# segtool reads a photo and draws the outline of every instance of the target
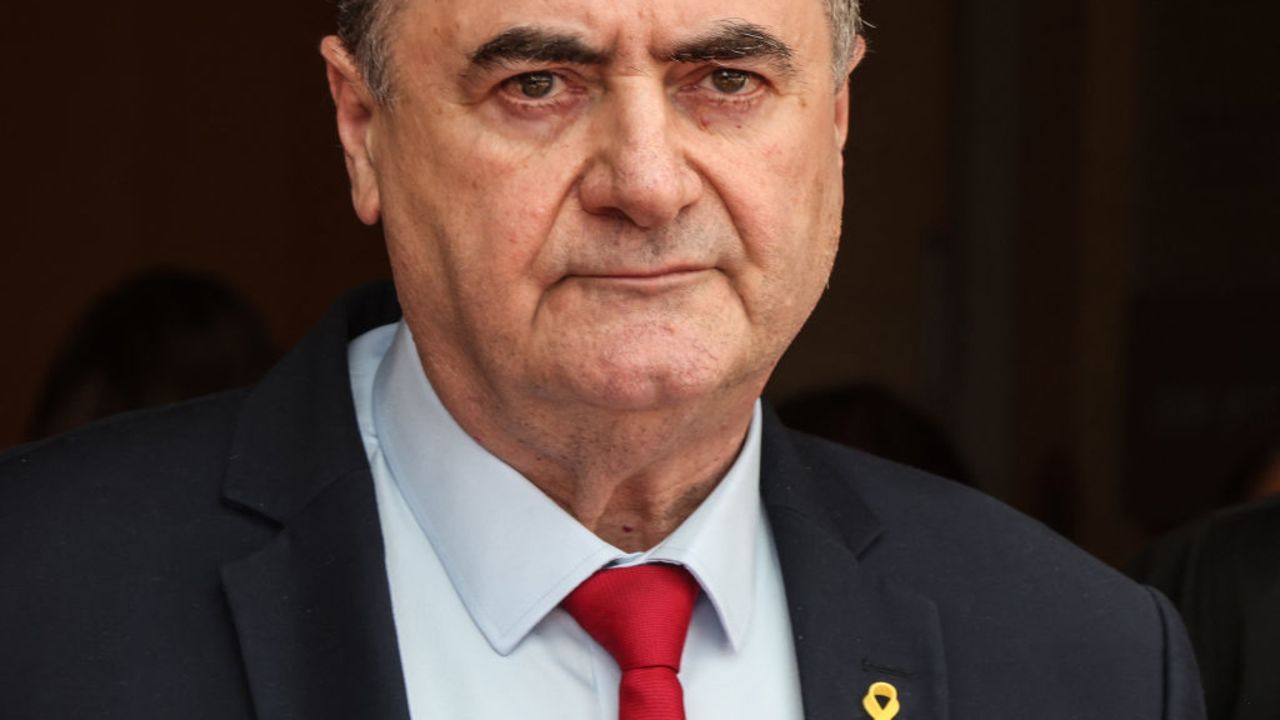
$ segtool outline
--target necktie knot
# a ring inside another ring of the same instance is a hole
[[[598,572],[579,585],[561,604],[575,619],[614,659],[623,673],[620,695],[620,718],[683,718],[682,699],[677,677],[684,643],[699,588],[697,582],[683,567],[667,564],[648,564]]]

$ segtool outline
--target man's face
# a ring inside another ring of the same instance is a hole
[[[505,403],[520,397],[625,410],[655,408],[729,392],[756,393],[819,298],[836,251],[842,200],[841,154],[847,115],[846,91],[832,82],[830,34],[821,0],[410,0],[392,23],[394,102],[375,109],[363,137],[369,167],[353,169],[358,211],[368,220],[381,214],[400,298],[435,383],[457,383],[452,395]]]

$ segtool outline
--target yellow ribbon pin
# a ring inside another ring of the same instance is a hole
[[[872,684],[863,700],[863,707],[873,720],[893,720],[900,711],[897,689],[893,685],[883,682]],[[880,698],[884,698],[886,702],[881,704]]]

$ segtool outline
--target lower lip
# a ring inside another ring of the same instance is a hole
[[[594,285],[613,289],[646,293],[657,293],[683,285],[702,276],[708,270],[694,269],[663,273],[654,275],[582,275],[572,276],[568,279],[581,281]]]

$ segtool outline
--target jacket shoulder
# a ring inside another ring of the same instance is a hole
[[[176,472],[188,474],[194,467],[206,472],[219,470],[218,456],[226,452],[242,396],[246,390],[218,394],[168,406],[117,415],[55,437],[22,445],[0,453],[0,495],[19,501],[25,494],[55,491],[58,485],[75,485],[92,479],[95,485],[118,477],[144,483],[160,475]]]
[[[1069,624],[1087,624],[1104,617],[1140,617],[1146,622],[1157,622],[1159,612],[1150,592],[1032,518],[973,488],[797,432],[794,437],[798,451],[817,476],[852,489],[867,505],[883,528],[866,558],[890,577],[912,587],[926,589],[931,596],[945,599],[952,612],[992,611],[1012,623],[1023,622],[1029,627],[1047,627],[1047,617]]]
[[[64,571],[106,560],[123,560],[130,547],[156,555],[162,548],[180,546],[190,527],[227,512],[220,495],[242,390],[161,408],[117,416],[57,437],[11,449],[0,456],[0,564],[30,566],[42,561]]]
[[[1152,584],[1170,596],[1184,619],[1200,661],[1209,710],[1215,715],[1229,716],[1240,703],[1250,703],[1258,717],[1272,717],[1280,708],[1280,691],[1271,679],[1280,653],[1280,622],[1276,622],[1275,608],[1280,597],[1280,519],[1279,498],[1224,510],[1173,532],[1144,552],[1131,569],[1136,577]]]
[[[877,527],[873,533],[845,533],[865,540],[852,545],[858,574],[893,591],[893,596],[926,600],[936,614],[951,706],[955,716],[1046,717],[1085,717],[1091,702],[1111,703],[1119,716],[1199,718],[1199,693],[1194,664],[1182,627],[1167,600],[1099,561],[1033,519],[967,486],[798,433],[790,438],[816,496],[850,510],[829,525],[837,528],[858,518]],[[991,693],[993,679],[1006,687],[997,700]]]
[[[1280,581],[1280,566],[1274,562],[1280,554],[1280,497],[1251,504],[1225,509],[1170,533],[1147,549],[1135,562],[1132,568],[1134,576],[1153,584],[1179,603],[1197,601],[1202,594],[1224,595],[1212,589],[1235,588],[1241,596],[1256,596],[1264,589]]]

